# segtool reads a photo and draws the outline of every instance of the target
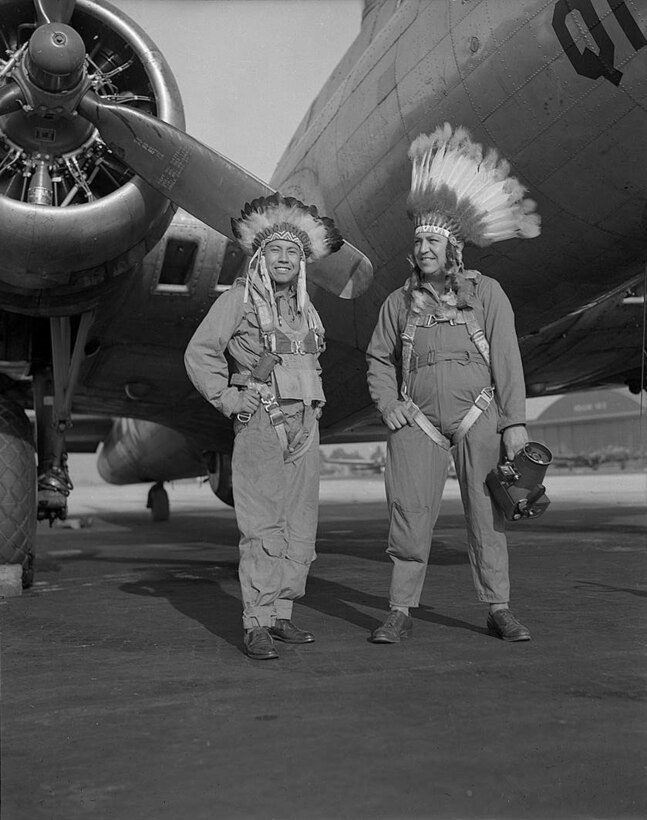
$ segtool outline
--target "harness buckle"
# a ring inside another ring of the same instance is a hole
[[[290,345],[291,353],[301,355],[305,355],[305,350],[303,346],[303,341],[299,339],[290,339]]]
[[[489,406],[494,397],[494,387],[485,387],[479,394],[474,401],[474,405],[483,413]]]
[[[438,321],[434,314],[429,314],[425,317],[424,326],[425,327],[429,328],[435,325]]]

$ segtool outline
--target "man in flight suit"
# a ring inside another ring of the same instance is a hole
[[[244,650],[248,657],[263,661],[279,657],[273,640],[302,644],[314,641],[314,636],[292,623],[293,601],[304,595],[309,567],[315,556],[319,484],[319,444],[318,421],[324,401],[318,358],[324,347],[324,329],[306,290],[306,260],[323,258],[341,247],[343,240],[332,221],[293,198],[274,195],[247,203],[239,219],[231,221],[234,233],[244,251],[251,257],[246,276],[236,281],[231,289],[217,299],[186,348],[185,363],[189,377],[202,395],[227,417],[233,417],[235,437],[232,461],[233,492],[240,537],[239,577],[243,604]]]
[[[429,136],[420,136],[408,152],[414,166],[407,210],[414,223],[412,273],[405,285],[386,298],[367,352],[369,391],[390,432],[385,477],[390,523],[387,552],[393,561],[388,618],[370,635],[374,643],[395,643],[410,635],[413,622],[408,610],[419,603],[451,453],[454,458],[467,524],[468,551],[477,598],[489,606],[487,625],[490,632],[507,641],[530,640],[530,633],[509,610],[510,591],[504,517],[490,497],[484,480],[503,455],[510,459],[528,440],[525,424],[525,386],[512,308],[500,285],[493,279],[463,268],[462,247],[468,241],[481,246],[512,237],[530,238],[539,235],[539,219],[530,200],[521,199],[525,190],[508,175],[509,166],[492,151],[484,159],[481,146],[472,142],[467,130],[445,125]]]

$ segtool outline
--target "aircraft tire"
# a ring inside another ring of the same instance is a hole
[[[162,482],[158,482],[150,488],[148,495],[147,506],[151,511],[152,519],[157,522],[162,521],[168,521],[170,516],[170,506],[168,493],[164,487]]]
[[[23,409],[12,400],[0,395],[0,564],[21,564],[23,568],[22,586],[27,589],[33,582],[34,549],[37,520],[37,482],[35,452],[32,427]]]

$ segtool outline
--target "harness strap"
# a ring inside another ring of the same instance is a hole
[[[414,343],[414,339],[417,325],[413,314],[410,310],[408,314],[405,329],[401,334],[402,344],[402,393],[404,398],[407,391],[412,359]]]
[[[232,382],[250,389],[256,390],[259,394],[263,407],[268,414],[272,425],[276,432],[284,452],[288,451],[288,441],[285,417],[271,388],[266,384],[250,379],[248,374],[237,374],[238,378],[232,378]],[[251,417],[251,413],[237,413],[237,420],[246,425]]]
[[[319,340],[314,331],[309,330],[304,339],[292,339],[280,331],[275,332],[275,343],[273,352],[280,354],[292,354],[296,355],[315,354],[321,351]]]
[[[412,373],[425,366],[431,366],[442,361],[453,361],[466,362],[473,361],[476,354],[472,354],[468,351],[455,351],[440,352],[433,350],[429,350],[426,355],[420,356],[412,354],[409,373]]]
[[[474,403],[462,420],[453,437],[452,443],[456,444],[463,438],[480,416],[489,406],[494,398],[495,391],[494,387],[486,387],[481,390]]]
[[[295,461],[306,453],[310,448],[315,438],[313,434],[317,418],[315,409],[311,406],[305,408],[303,423],[301,429],[289,445],[287,452],[284,457],[286,464]]]
[[[469,309],[465,311],[466,327],[472,341],[482,356],[488,366],[490,366],[490,346],[484,332],[480,326],[477,320],[473,309]]]
[[[291,340],[284,334],[277,332],[274,313],[257,289],[252,288],[251,292],[253,305],[257,316],[264,347],[272,353],[303,355],[307,353],[319,353],[325,348],[323,324],[315,308],[308,299],[305,311],[309,332],[304,340]],[[253,381],[253,388],[258,390],[264,408],[270,417],[270,421],[276,433],[283,451],[286,462],[295,460],[307,451],[312,444],[314,425],[316,421],[315,408],[305,407],[303,426],[290,442],[288,436],[285,416],[276,398],[269,385]],[[238,414],[238,420],[246,424],[251,418],[250,414]],[[232,383],[239,383],[239,379],[245,379],[244,374],[238,374],[237,380],[232,379]],[[243,385],[252,386],[248,376],[246,382],[241,380]]]
[[[418,406],[409,398],[406,404],[406,410],[408,414],[424,433],[435,443],[443,449],[449,451],[451,443],[429,420],[422,412]]]
[[[421,366],[439,361],[458,360],[470,361],[469,353],[459,355],[430,351],[426,360],[415,358],[413,353],[415,333],[418,325],[418,319],[411,309],[409,309],[404,330],[401,334],[402,346],[402,374],[401,395],[406,404],[408,414],[425,434],[439,446],[446,450],[460,441],[491,403],[494,397],[495,390],[494,386],[483,388],[461,422],[451,440],[444,436],[429,420],[408,395],[408,385],[410,373]],[[487,339],[476,318],[473,309],[464,309],[466,329],[472,341],[488,366],[490,366],[490,351]]]
[[[448,450],[462,440],[480,416],[489,406],[493,400],[495,391],[494,387],[486,387],[480,392],[472,406],[465,415],[456,431],[450,440],[439,431],[409,397],[406,402],[406,411],[423,432],[435,443],[444,449]]]
[[[288,339],[284,340],[280,337],[284,334],[277,334],[275,319],[272,310],[263,297],[255,287],[251,291],[252,300],[259,324],[264,346],[271,352],[288,353],[294,352],[299,353],[313,353],[322,352],[325,348],[325,333],[323,325],[317,311],[309,300],[305,311],[308,328],[314,335],[314,350],[310,349],[311,345],[307,339],[299,343],[298,350],[277,349],[286,345],[294,347],[293,343]],[[307,342],[308,350],[303,347]]]

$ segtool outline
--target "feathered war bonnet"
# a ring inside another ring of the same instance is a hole
[[[266,244],[277,239],[290,241],[298,245],[301,251],[301,260],[297,283],[297,299],[299,310],[304,307],[306,296],[305,266],[307,260],[320,260],[340,249],[344,240],[331,218],[320,216],[315,206],[308,206],[294,197],[284,197],[277,193],[256,199],[244,206],[240,218],[231,220],[233,233],[241,247],[251,258],[248,268],[245,290],[245,302],[255,278],[258,274],[273,301],[273,288],[263,254]]]
[[[429,135],[421,135],[410,145],[409,156],[412,162],[411,190],[407,202],[407,213],[414,223],[416,235],[423,233],[435,233],[445,236],[455,248],[459,266],[462,266],[462,247],[467,242],[481,247],[510,238],[532,238],[540,235],[540,216],[534,212],[536,205],[532,200],[522,198],[526,190],[515,178],[509,176],[510,165],[492,148],[484,156],[482,146],[472,141],[470,134],[464,127],[452,128],[448,122]]]

